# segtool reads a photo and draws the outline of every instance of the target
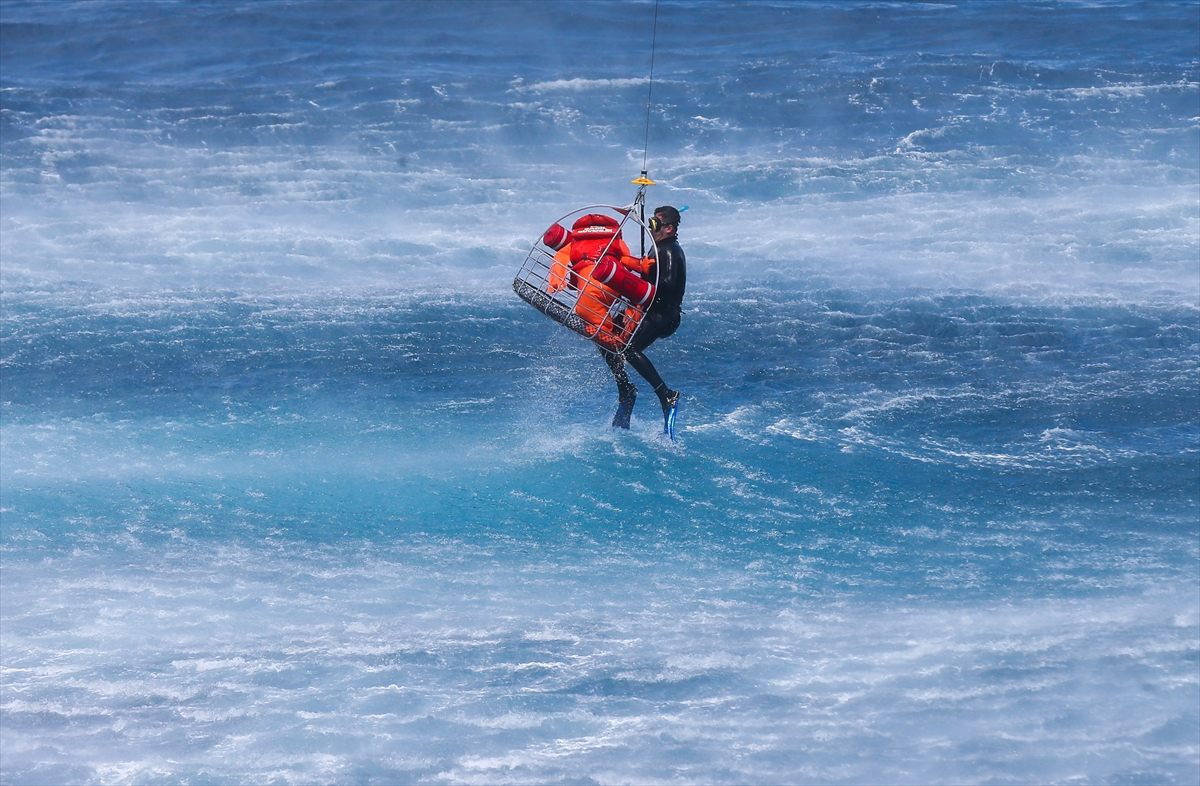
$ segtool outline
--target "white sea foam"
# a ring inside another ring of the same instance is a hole
[[[402,551],[365,563],[328,554],[296,558],[193,545],[173,556],[154,551],[127,565],[99,556],[5,566],[5,747],[8,772],[26,772],[37,757],[30,733],[93,776],[172,777],[203,764],[211,774],[344,778],[350,767],[405,759],[419,779],[571,778],[604,770],[617,779],[708,781],[715,768],[735,778],[774,779],[798,771],[797,744],[815,779],[891,780],[903,771],[918,779],[980,779],[995,770],[966,752],[988,740],[1004,739],[1010,762],[1036,762],[1040,777],[1114,771],[1128,765],[1129,744],[1151,745],[1168,772],[1184,773],[1196,749],[1176,720],[1193,716],[1200,683],[1187,664],[1197,653],[1194,600],[1163,587],[1126,599],[877,607],[811,600],[723,602],[717,587],[737,587],[738,580],[607,562],[586,567],[594,581],[564,597],[542,591],[565,581],[553,566],[515,563],[497,576],[490,557],[459,552],[453,542],[419,555]],[[169,737],[175,717],[203,726],[213,742],[195,753],[155,754],[155,741]],[[90,646],[62,650],[54,683],[22,669],[41,649],[68,638]],[[108,751],[33,722],[57,714],[110,739]],[[296,729],[309,754],[268,752],[280,724]],[[432,723],[454,732],[435,747],[415,743],[412,730]],[[673,745],[651,760],[628,754],[666,737]],[[86,619],[115,604],[128,612],[97,627]],[[197,623],[191,608],[238,610]],[[263,579],[281,572],[298,577],[287,590]],[[624,584],[631,569],[654,594]],[[453,585],[437,578],[449,563],[456,566]],[[374,610],[360,606],[365,586],[372,587]],[[858,764],[843,760],[847,745],[864,755]],[[151,601],[132,584],[159,589]],[[470,586],[471,604],[451,602]],[[1015,702],[1024,708],[1018,715],[1002,710]]]
[[[533,92],[537,93],[559,91],[608,90],[615,88],[626,88],[645,85],[650,81],[645,77],[608,79],[592,79],[575,77],[576,78],[545,81],[528,84],[517,84],[512,88],[517,92]]]

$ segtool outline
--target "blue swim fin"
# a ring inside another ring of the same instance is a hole
[[[612,421],[612,427],[617,428],[630,429],[630,423],[631,415],[636,399],[636,390],[632,390],[627,397],[621,399]]]
[[[668,391],[667,397],[664,401],[664,431],[674,442],[676,420],[680,395],[679,391]]]

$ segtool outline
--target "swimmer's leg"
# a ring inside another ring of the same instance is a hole
[[[664,416],[664,432],[668,434],[674,439],[674,427],[679,397],[679,392],[669,389],[650,361],[640,350],[631,349],[626,351],[625,356],[631,366],[648,382],[653,386],[654,390],[660,401]]]
[[[625,352],[625,358],[634,369],[651,385],[658,396],[665,411],[668,407],[670,395],[674,393],[666,385],[649,359],[640,351],[640,350],[630,349]]]
[[[619,354],[600,348],[601,353],[613,376],[618,388],[619,400],[618,407],[612,422],[612,428],[630,428],[630,421],[631,415],[637,395],[636,387],[631,383],[626,372],[623,358]]]

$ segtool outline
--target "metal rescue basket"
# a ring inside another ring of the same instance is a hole
[[[611,351],[622,353],[630,346],[652,301],[639,306],[591,275],[579,275],[562,253],[547,245],[540,235],[531,248],[513,282],[513,289],[519,297],[555,321]],[[646,257],[644,240],[651,230],[644,217],[644,188],[652,183],[643,176],[635,181],[640,187],[634,203],[624,208],[608,205],[592,205],[579,208],[559,218],[555,223],[561,225],[588,214],[608,216],[617,222],[618,229],[604,250],[605,254],[621,237],[621,230],[628,225],[637,226],[642,234],[642,257]],[[658,272],[656,243],[650,242],[650,252],[655,261],[650,267],[649,282],[657,292]],[[610,301],[605,313],[599,311],[602,301]],[[585,293],[602,293],[602,298],[586,297]]]

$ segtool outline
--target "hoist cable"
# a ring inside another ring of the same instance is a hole
[[[645,137],[643,161],[643,177],[645,176],[648,151],[648,139],[650,126],[651,104],[653,84],[654,64],[654,60],[656,41],[658,9],[658,0],[655,0],[655,8],[651,50],[650,71],[647,104]]]

